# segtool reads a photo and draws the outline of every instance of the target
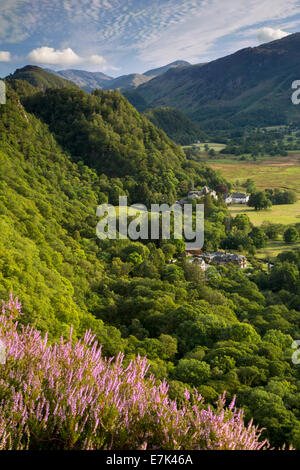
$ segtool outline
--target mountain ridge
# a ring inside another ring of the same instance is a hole
[[[140,84],[148,82],[153,78],[163,73],[172,68],[176,68],[182,66],[190,65],[188,62],[180,60],[176,61],[161,67],[149,70],[142,74],[138,73],[125,74],[118,77],[111,77],[101,72],[90,72],[82,70],[71,69],[55,71],[51,69],[44,69],[48,72],[72,81],[87,92],[91,92],[94,89],[101,88],[105,90],[112,89],[132,89],[137,88]]]
[[[107,75],[101,72],[90,72],[82,70],[75,69],[63,70],[57,72],[51,69],[44,69],[48,72],[73,82],[78,86],[88,92],[99,87],[104,86],[107,81],[113,80],[113,77]]]
[[[14,89],[17,89],[21,98],[28,96],[32,96],[37,93],[37,88],[44,92],[49,89],[54,88],[74,88],[81,89],[77,85],[72,82],[55,76],[49,70],[48,72],[36,66],[27,66],[22,69],[17,69],[17,71],[8,78]],[[182,112],[172,109],[167,109],[163,110],[159,109],[155,111],[151,111],[147,117],[156,127],[163,130],[169,138],[178,144],[186,144],[203,137],[203,133],[197,125],[190,120]],[[140,108],[136,104],[135,108]],[[130,93],[128,99],[130,102]],[[126,97],[126,93],[122,95]]]
[[[291,119],[297,119],[296,107],[291,106],[291,82],[299,78],[300,56],[296,53],[300,46],[300,32],[281,39],[255,47],[244,48],[234,53],[208,63],[172,69],[147,83],[139,86],[136,91],[149,107],[166,106],[175,108],[187,114],[191,119],[204,124],[209,128],[210,124],[215,127],[217,120],[221,120],[220,124],[225,125],[263,125],[282,124],[286,123]]]

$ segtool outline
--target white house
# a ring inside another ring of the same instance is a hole
[[[250,196],[245,193],[234,193],[231,195],[232,201],[232,203],[241,204],[247,204],[249,200]]]

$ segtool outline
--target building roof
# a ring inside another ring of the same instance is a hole
[[[232,197],[237,198],[244,198],[248,197],[248,194],[244,193],[234,193],[233,192]]]

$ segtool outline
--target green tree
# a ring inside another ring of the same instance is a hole
[[[299,237],[298,231],[293,227],[289,227],[284,233],[284,241],[287,243],[296,243]]]
[[[264,191],[260,191],[251,195],[248,202],[248,206],[253,207],[254,207],[256,211],[270,208],[272,207],[272,203],[271,202],[267,197],[265,192]]]
[[[205,362],[194,359],[181,359],[176,367],[175,372],[175,377],[183,382],[186,381],[192,385],[196,387],[206,383],[209,378],[210,374],[210,366]]]

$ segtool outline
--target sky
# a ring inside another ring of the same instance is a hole
[[[79,69],[91,71],[100,71],[114,77],[130,73],[142,73],[149,69],[161,66],[176,60],[185,60],[191,63],[206,62],[234,52],[245,47],[253,47],[265,42],[281,38],[291,33],[300,32],[300,0],[0,0],[0,76],[2,77],[27,64],[34,64],[58,70],[67,69]]]

